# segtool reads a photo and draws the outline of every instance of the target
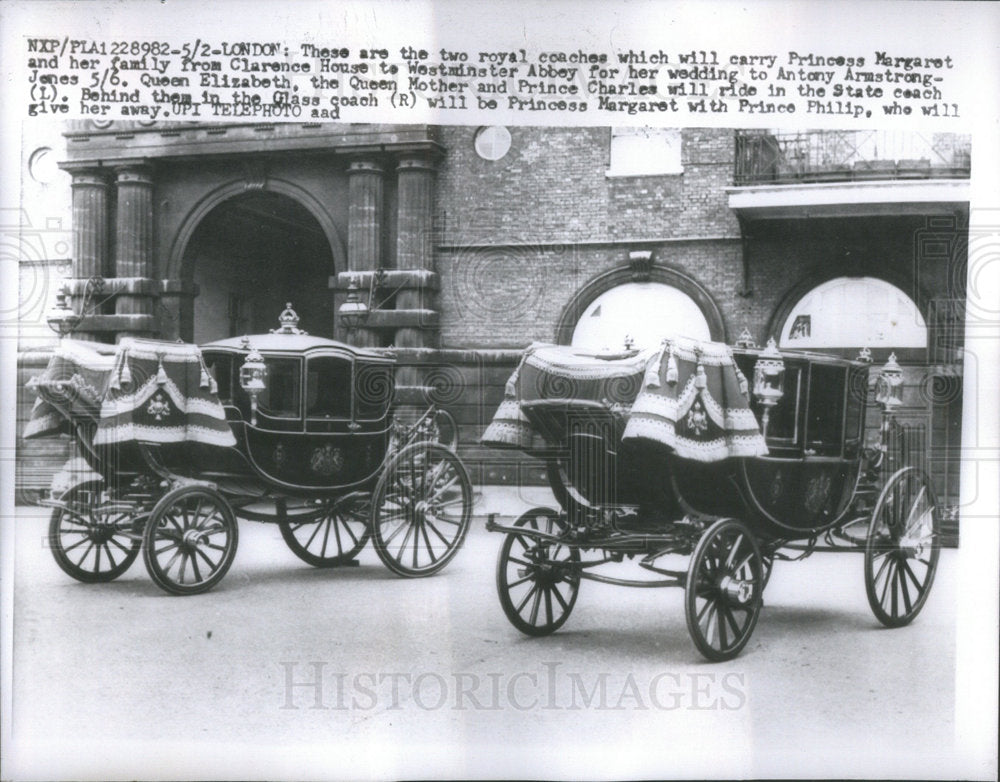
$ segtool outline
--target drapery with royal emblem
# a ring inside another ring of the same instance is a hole
[[[528,451],[541,450],[543,443],[522,408],[523,403],[545,399],[599,403],[626,419],[622,440],[648,440],[667,446],[682,458],[704,462],[763,455],[768,452],[756,418],[750,407],[748,383],[734,361],[730,348],[723,344],[673,337],[654,350],[616,355],[588,353],[564,346],[532,345],[507,383],[505,397],[481,441],[486,445],[517,448]]]

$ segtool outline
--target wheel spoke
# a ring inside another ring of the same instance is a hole
[[[902,560],[901,563],[902,568],[906,574],[911,580],[918,593],[918,597],[923,591],[923,584],[913,571],[906,560]]]
[[[552,585],[552,592],[556,598],[560,605],[564,611],[569,611],[569,606],[565,599],[560,592],[557,585]]]
[[[401,561],[402,559],[403,553],[407,546],[414,529],[414,524],[407,524],[405,528],[406,529],[406,533],[397,553],[396,559]],[[386,541],[387,545],[388,541]]]
[[[525,595],[521,602],[516,608],[516,611],[519,615],[532,596],[536,594],[539,587],[537,581],[534,581],[531,587]]]
[[[194,575],[196,581],[200,582],[202,580],[198,566],[196,556],[191,556],[190,559]],[[197,551],[197,549],[194,550]]]
[[[84,544],[90,541],[89,533],[88,535],[77,542],[69,546],[63,546],[63,552],[67,553]]]
[[[88,543],[90,544],[83,554],[77,562],[77,567],[82,567],[82,563],[88,556],[90,552],[94,547],[94,543],[88,539]]]
[[[214,570],[218,563],[210,558],[200,547],[194,549],[196,555],[200,556],[205,562],[209,567],[210,569]]]
[[[384,541],[384,544],[387,548],[395,538],[404,530],[408,530],[411,525],[404,521],[404,523],[396,527],[393,531]]]
[[[183,553],[181,549],[177,546],[178,550],[176,552],[162,569],[165,573],[168,572],[174,563]],[[158,556],[161,552],[157,551]]]
[[[716,612],[716,622],[718,627],[719,637],[719,648],[723,650],[729,647],[727,629],[727,625],[723,614],[724,606],[723,602],[720,600],[718,604],[718,608]]]
[[[420,531],[424,539],[427,553],[431,560],[431,566],[435,563],[439,557],[435,556],[427,531],[427,524],[421,524]]]
[[[321,522],[319,526],[323,527],[324,531],[321,549],[321,556],[325,556],[327,549],[331,524],[330,520],[328,519]]]
[[[541,601],[541,589],[537,586],[534,592],[534,598],[531,609],[529,621],[531,625],[537,625],[538,611]]]
[[[430,528],[433,533],[437,536],[446,547],[448,547],[451,545],[451,541],[445,537],[429,519],[425,519],[424,526]]]

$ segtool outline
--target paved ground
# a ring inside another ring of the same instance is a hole
[[[882,630],[867,608],[860,555],[816,555],[803,563],[777,563],[757,630],[741,657],[718,666],[702,662],[686,633],[681,590],[638,590],[584,582],[574,613],[563,630],[545,639],[525,639],[510,626],[500,610],[494,586],[494,564],[501,537],[484,531],[482,513],[512,514],[545,497],[492,489],[480,500],[477,519],[464,550],[442,575],[418,581],[395,578],[366,549],[359,567],[320,572],[304,565],[287,550],[274,526],[242,523],[239,553],[228,576],[213,592],[192,598],[167,597],[150,582],[140,561],[113,585],[82,585],[61,574],[43,543],[47,518],[37,509],[21,509],[16,527],[13,746],[6,749],[8,777],[315,778],[375,776],[614,777],[660,776],[953,776],[961,766],[954,745],[956,552],[945,551],[932,597],[914,626],[897,631]]]

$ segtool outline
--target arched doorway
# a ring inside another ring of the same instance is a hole
[[[657,282],[626,282],[601,293],[582,312],[574,328],[571,341],[572,346],[593,350],[615,350],[623,347],[627,337],[635,348],[643,349],[658,346],[665,337],[676,335],[703,340],[711,340],[711,331],[707,320],[697,302],[684,292],[670,285]]]
[[[779,340],[780,347],[811,349],[841,349],[880,348],[902,351],[924,350],[927,345],[927,330],[924,318],[914,301],[896,286],[875,277],[841,277],[827,281],[813,288],[796,302],[782,322]]]
[[[264,332],[277,326],[277,316],[290,300],[299,314],[301,327],[314,334],[333,337],[335,312],[327,280],[336,273],[333,255],[327,237],[318,221],[301,203],[286,195],[265,190],[236,195],[216,206],[198,224],[186,246],[183,259],[183,268],[198,287],[198,294],[193,303],[193,339],[197,343],[248,333]]]

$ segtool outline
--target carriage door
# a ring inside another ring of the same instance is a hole
[[[355,419],[353,387],[354,362],[351,357],[340,355],[322,355],[307,359],[305,384],[307,451],[307,465],[313,478],[331,486],[349,484],[367,477],[372,471],[365,455],[364,438]]]

